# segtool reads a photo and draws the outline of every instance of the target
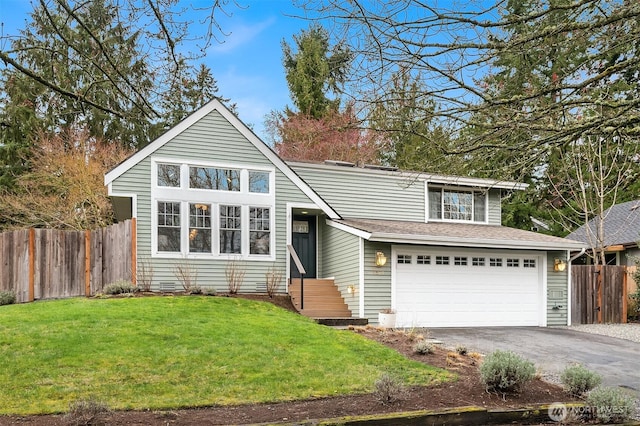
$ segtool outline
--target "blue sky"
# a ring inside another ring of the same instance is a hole
[[[232,2],[225,8],[232,16],[222,15],[219,19],[223,31],[228,35],[221,44],[214,42],[208,50],[203,62],[212,69],[212,73],[218,83],[220,94],[238,105],[238,111],[241,119],[252,127],[257,134],[266,141],[264,130],[264,117],[270,110],[281,110],[291,103],[282,64],[281,39],[293,42],[293,35],[308,27],[308,21],[293,16],[300,16],[301,11],[292,5],[292,0],[236,0],[241,7],[236,7]],[[0,0],[0,21],[4,24],[3,35],[17,34],[18,29],[22,28],[32,8],[31,3],[26,0]],[[210,4],[210,1],[196,0],[195,5]]]

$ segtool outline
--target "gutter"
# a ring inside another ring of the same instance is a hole
[[[583,247],[579,253],[569,258],[568,263],[570,263],[579,257],[583,255],[586,251],[586,247]]]

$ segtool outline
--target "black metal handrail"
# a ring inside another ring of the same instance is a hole
[[[297,269],[300,274],[300,282],[301,286],[300,293],[300,309],[303,310],[304,308],[304,276],[306,272],[299,258],[297,253],[294,248],[290,243],[287,248],[292,259]],[[290,281],[291,283],[293,278],[292,273],[294,269],[290,268]]]

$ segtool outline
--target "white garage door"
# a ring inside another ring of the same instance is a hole
[[[415,246],[396,246],[395,251],[395,295],[394,303],[397,313],[397,327],[523,326],[542,326],[543,311],[542,278],[543,258],[541,254],[512,251],[495,251],[429,247],[421,249]]]

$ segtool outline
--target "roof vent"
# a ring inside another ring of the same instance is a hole
[[[326,160],[325,159],[324,164],[331,165],[347,167],[355,167],[355,164],[351,162],[335,160]]]

